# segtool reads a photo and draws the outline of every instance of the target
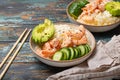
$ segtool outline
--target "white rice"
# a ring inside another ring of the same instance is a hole
[[[54,36],[59,38],[61,35],[62,34],[67,31],[71,31],[78,32],[80,31],[78,30],[77,27],[72,28],[74,27],[70,27],[66,24],[58,24],[60,25],[55,25],[55,35]]]
[[[99,26],[109,25],[117,22],[120,21],[120,17],[113,17],[109,12],[105,10],[105,11],[97,13],[90,14],[89,16],[93,17],[94,21],[89,21],[91,22],[83,20],[82,18],[77,20],[79,22],[90,25]],[[83,17],[85,17],[84,15]]]
[[[97,26],[109,25],[117,22],[120,21],[120,17],[113,17],[109,12],[105,10],[106,11],[96,14],[94,18],[97,23]]]

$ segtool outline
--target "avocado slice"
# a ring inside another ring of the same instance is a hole
[[[110,1],[112,2],[108,2],[105,6],[105,8],[108,12],[109,11],[110,14],[112,14],[112,16],[120,16],[120,2],[116,1]]]
[[[33,29],[32,34],[32,39],[33,39],[35,43],[43,43],[47,41],[54,35],[55,31],[54,25],[50,20],[46,19],[45,20],[43,24],[40,24]]]
[[[42,32],[44,28],[44,24],[40,24],[34,28],[32,32],[32,39],[36,42],[34,43],[39,43],[41,40],[41,32]]]
[[[53,23],[51,23],[51,21],[47,19],[46,19],[44,23],[46,25],[46,29],[44,29],[44,32],[43,30],[42,35],[41,42],[44,42],[49,41],[47,40],[51,38],[51,35],[52,37],[55,31]]]

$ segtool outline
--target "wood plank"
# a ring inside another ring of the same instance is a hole
[[[72,68],[70,67],[62,68],[49,66],[42,63],[37,63],[39,62],[35,63],[31,62],[32,63],[13,63],[6,74],[3,78],[3,80],[45,80],[50,76],[57,73],[67,69]],[[114,79],[112,78],[114,77],[104,78],[104,80],[120,80],[120,76],[118,76],[116,75]]]
[[[13,63],[3,79],[4,80],[44,80],[49,76],[54,74],[63,70],[67,69],[69,68],[63,68],[53,67],[46,65],[42,63],[36,62],[38,63]]]
[[[13,27],[15,28],[11,27],[0,27],[0,42],[8,42],[6,41],[10,42],[13,41],[11,42],[15,42],[24,30],[26,28],[20,27],[22,28],[18,27]],[[28,26],[28,28],[29,28],[29,27]],[[29,38],[28,37],[28,39],[29,39]],[[27,41],[28,41],[28,40],[27,39]]]
[[[43,22],[45,18],[47,18],[53,21],[54,22],[69,22],[69,20],[67,16],[65,11],[63,12],[58,11],[60,12],[58,12],[59,14],[56,13],[52,10],[48,12],[52,12],[51,13],[45,14],[36,14],[33,16],[28,16],[31,15],[29,12],[26,13],[22,16],[18,18],[17,18],[13,16],[12,15],[9,19],[5,20],[7,19],[2,19],[1,17],[0,22],[0,27],[5,26],[11,26],[12,25],[16,27],[17,26],[21,25],[22,24],[27,25],[25,24],[31,25],[35,24],[35,25]],[[48,11],[44,12],[47,13]],[[40,11],[43,12],[45,11]],[[52,13],[53,11],[54,13]]]
[[[37,59],[36,58],[33,54],[32,50],[30,49],[29,44],[27,41],[26,44],[25,42],[23,46],[18,54],[18,55],[14,61],[15,62],[41,62]],[[15,43],[12,42],[10,43],[0,43],[0,63],[7,54],[13,45]]]
[[[54,22],[59,21],[68,21],[67,14],[66,16],[66,11],[65,11],[67,4],[72,0],[8,0],[10,1],[6,0],[4,2],[3,0],[0,4],[0,24],[5,26],[11,24],[37,24],[41,22],[44,18],[48,18],[53,20]]]

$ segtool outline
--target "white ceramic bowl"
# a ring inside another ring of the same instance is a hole
[[[73,1],[69,3],[66,9],[66,12],[68,17],[70,21],[70,22],[80,25],[84,25],[89,31],[94,32],[103,32],[111,30],[115,28],[119,25],[120,25],[120,21],[119,21],[115,23],[110,25],[100,26],[96,26],[84,24],[77,21],[72,17],[70,15],[68,11],[69,6],[75,1]],[[94,0],[90,0],[92,1]]]
[[[91,49],[91,51],[87,54],[82,57],[75,59],[71,60],[57,61],[52,60],[44,58],[38,55],[39,54],[35,51],[35,47],[37,46],[31,38],[31,36],[29,41],[30,47],[34,53],[37,58],[42,62],[48,65],[58,67],[68,67],[73,66],[79,64],[84,61],[89,57],[90,57],[90,56],[92,53],[94,49],[96,44],[94,36],[90,33],[92,32],[89,32],[87,29],[86,31],[86,35],[88,39],[88,44],[90,45]],[[65,27],[65,24],[67,26],[74,27],[78,27],[79,25],[68,23],[56,23],[55,25],[56,27],[60,25],[62,26],[60,27]]]

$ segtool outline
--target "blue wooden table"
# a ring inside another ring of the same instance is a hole
[[[15,42],[26,27],[29,28],[33,28],[40,23],[42,23],[46,17],[47,18],[48,18],[54,22],[69,22],[69,20],[66,14],[66,7],[68,3],[72,1],[73,0],[0,0],[0,63]],[[36,58],[34,56],[29,46],[29,37],[27,40],[20,51],[18,56],[16,58],[8,71],[3,79],[4,80],[44,80],[49,76],[61,71],[68,68],[62,68],[52,67],[45,64],[41,62]],[[96,41],[100,40],[109,41],[112,36],[120,34],[120,26],[119,26],[116,28],[108,32],[100,33],[93,33],[96,39]]]

